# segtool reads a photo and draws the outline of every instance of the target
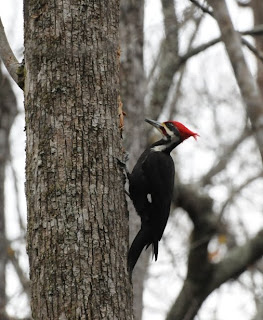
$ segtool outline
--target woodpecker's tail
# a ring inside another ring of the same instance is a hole
[[[153,241],[153,255],[155,259],[155,261],[157,261],[158,255],[158,239],[157,241]]]
[[[152,240],[152,242],[149,242],[146,247],[146,249],[152,244],[153,257],[155,260],[156,261],[157,261],[158,255],[158,240]]]
[[[150,245],[151,243],[151,236],[149,228],[145,227],[142,227],[136,236],[132,243],[128,253],[128,270],[130,274],[130,276],[138,259],[144,247]]]

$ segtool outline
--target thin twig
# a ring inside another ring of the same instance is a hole
[[[255,26],[251,29],[243,31],[240,31],[240,34],[244,35],[259,36],[263,34],[263,24],[259,24],[261,25],[257,25]]]
[[[249,50],[263,63],[263,53],[260,51],[246,40],[246,39],[243,38],[241,39],[243,44],[246,45]]]
[[[211,9],[207,6],[208,7],[201,5],[203,4],[201,4],[196,0],[190,0],[193,4],[202,10],[203,12],[208,14],[213,17],[213,13],[212,9]]]
[[[245,127],[241,135],[229,146],[225,149],[224,154],[223,154],[219,157],[219,161],[211,168],[201,180],[201,184],[204,186],[211,183],[212,178],[220,172],[225,169],[226,165],[229,160],[229,159],[233,154],[240,144],[244,142],[246,138],[250,136],[251,134],[247,127]]]
[[[20,207],[19,196],[20,198],[20,192],[18,186],[18,179],[17,174],[15,170],[14,166],[11,159],[10,164],[11,172],[13,176],[14,185],[15,193],[16,210],[18,215],[18,219],[20,227],[21,230],[24,235],[26,231],[26,228],[23,220],[22,213]]]
[[[256,26],[252,29],[244,31],[236,31],[241,35],[245,35],[258,36],[263,34],[263,24]],[[262,62],[263,62],[263,53],[259,51],[245,39],[241,37],[241,40],[243,44],[247,46],[250,51]],[[191,2],[199,8],[205,13],[209,14],[210,16],[214,17],[214,15],[212,9],[201,4],[196,0],[190,0]],[[222,40],[220,39],[222,38],[216,38],[218,39],[214,39],[215,43],[212,42],[212,45]],[[188,56],[190,57],[185,57],[188,59],[193,56]],[[204,50],[208,47],[206,47],[202,50]],[[198,54],[200,52],[199,50]]]
[[[172,118],[172,114],[174,110],[173,111],[173,106],[176,106],[178,100],[180,96],[180,91],[184,76],[186,68],[185,69],[185,64],[184,64],[180,71],[179,79],[178,79],[174,93],[172,99],[171,103],[168,106],[168,111],[167,113],[169,114],[168,119]],[[187,52],[189,53],[193,43],[199,30],[200,25],[203,17],[203,15],[202,15],[195,20],[194,19],[195,26],[193,34],[192,34],[188,45],[188,49]],[[182,56],[181,59],[180,61],[182,61]]]
[[[214,45],[220,42],[221,41],[221,37],[220,37],[213,39],[209,41],[206,43],[200,45],[193,49],[192,49],[185,54],[180,57],[180,59],[179,66],[183,64],[190,58],[200,53]]]
[[[261,172],[260,174],[256,174],[256,175],[249,178],[242,184],[236,188],[232,191],[230,196],[225,202],[222,207],[218,216],[218,220],[221,220],[224,214],[226,208],[242,190],[250,184],[254,182],[256,180],[260,178],[262,178],[263,174]]]
[[[9,241],[8,250],[7,248],[9,262],[11,262],[16,272],[20,282],[24,290],[28,297],[30,294],[30,281],[22,269],[19,263],[18,259],[16,255],[16,252],[12,249],[11,244]]]

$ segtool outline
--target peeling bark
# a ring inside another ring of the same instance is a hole
[[[115,158],[122,158],[121,133],[119,126],[118,106],[119,88],[119,1],[79,1],[59,0],[53,3],[36,0],[26,0],[24,9],[25,29],[25,63],[27,74],[25,85],[25,108],[27,141],[26,180],[26,189],[28,213],[28,232],[27,236],[32,296],[31,306],[33,319],[132,319],[132,301],[131,288],[126,267],[126,261],[128,245],[128,219],[124,188],[124,175]]]

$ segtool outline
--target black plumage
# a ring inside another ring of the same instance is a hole
[[[170,152],[184,140],[191,136],[196,136],[197,134],[192,132],[182,125],[186,129],[181,129],[176,126],[177,122],[168,121],[170,122],[161,123],[151,120],[146,119],[146,121],[157,128],[163,135],[163,139],[156,142],[146,149],[139,158],[134,168],[131,173],[127,173],[129,182],[129,189],[130,197],[138,214],[141,219],[141,227],[130,248],[128,255],[128,270],[131,273],[144,247],[148,248],[151,244],[153,247],[153,254],[156,261],[158,256],[158,243],[161,239],[168,220],[174,185],[174,174],[175,176],[174,164]]]

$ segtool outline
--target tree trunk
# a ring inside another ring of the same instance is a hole
[[[222,41],[224,42],[226,51],[228,55],[243,100],[245,104],[247,113],[251,123],[253,133],[255,138],[263,161],[263,107],[262,97],[257,83],[254,79],[247,64],[243,53],[240,35],[235,31],[229,13],[227,5],[225,0],[208,0],[208,4],[213,8],[214,16],[217,21],[221,34]]]
[[[254,17],[254,24],[255,26],[259,25],[263,23],[263,4],[262,0],[252,0],[251,3],[253,11]],[[262,97],[263,95],[263,68],[262,61],[258,60],[257,63],[257,81]],[[262,37],[255,37],[256,46],[258,50],[259,51],[263,52],[263,42]]]
[[[261,0],[252,0],[251,3],[252,8],[254,16],[254,26],[261,25],[263,22],[263,1]],[[262,61],[258,60],[257,61],[257,83],[262,96],[263,98],[263,66]],[[258,303],[256,303],[257,311],[257,312],[253,320],[258,320],[263,319],[263,304],[262,299],[259,299]],[[262,36],[260,37],[255,37],[256,49],[262,53],[263,51],[263,41]]]
[[[157,76],[152,89],[152,94],[150,104],[151,118],[157,120],[167,99],[170,88],[175,74],[178,69],[178,59],[179,61],[178,53],[179,49],[178,44],[178,36],[179,38],[178,29],[178,22],[175,3],[173,0],[162,0],[162,9],[164,20],[165,38],[162,42],[161,52],[159,61],[158,70]]]
[[[126,114],[124,136],[125,145],[129,153],[129,161],[128,163],[130,171],[132,169],[146,145],[147,138],[145,132],[145,123],[144,100],[146,89],[146,84],[143,61],[143,50],[144,36],[143,32],[144,18],[144,1],[138,0],[132,2],[129,0],[123,0],[121,3],[121,26],[120,30],[121,42],[121,95],[124,105],[123,107]],[[136,265],[133,274],[134,315],[136,320],[140,320],[142,317],[144,280],[148,264],[150,250],[142,254]],[[129,205],[130,244],[140,229],[141,222],[130,200]]]
[[[128,218],[124,190],[124,175],[115,158],[122,158],[121,135],[119,127],[118,105],[119,97],[119,40],[118,36],[119,20],[119,1],[82,1],[58,0],[54,3],[37,0],[25,0],[25,65],[26,69],[25,98],[27,143],[26,178],[26,189],[28,212],[28,249],[32,287],[32,314],[34,319],[132,319],[132,294],[127,272],[126,263],[128,244]]]

